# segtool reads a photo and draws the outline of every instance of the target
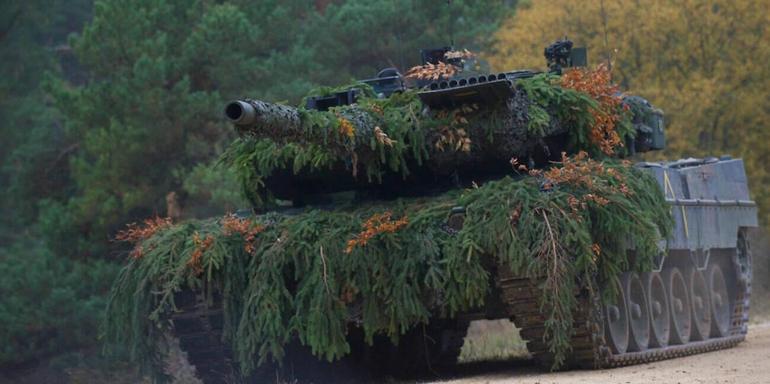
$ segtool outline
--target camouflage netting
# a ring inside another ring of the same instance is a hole
[[[467,190],[451,192],[439,197],[341,207],[333,211],[311,210],[292,216],[273,214],[247,219],[232,216],[173,225],[161,219],[130,227],[120,238],[137,244],[113,290],[107,315],[106,334],[111,341],[132,346],[135,357],[153,356],[154,343],[147,337],[162,330],[174,305],[174,293],[189,287],[222,289],[225,309],[225,337],[229,340],[244,371],[252,370],[258,358],[281,358],[285,343],[296,336],[318,356],[333,360],[350,352],[345,333],[350,320],[359,320],[369,340],[377,333],[396,339],[408,329],[435,316],[447,316],[482,305],[491,280],[483,262],[487,257],[511,268],[517,275],[546,277],[542,305],[548,316],[546,338],[560,365],[569,347],[575,286],[595,287],[596,283],[631,267],[646,269],[658,251],[658,240],[670,233],[670,212],[654,179],[624,163],[592,161],[582,154],[544,172],[535,171],[517,180],[508,177]],[[465,224],[458,232],[445,225],[452,207],[460,205],[466,208]],[[635,246],[635,265],[631,266],[626,250],[629,242]]]

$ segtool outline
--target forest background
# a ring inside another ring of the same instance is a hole
[[[759,203],[763,234],[770,224],[770,20],[769,0],[610,0],[452,1],[448,3],[424,0],[265,0],[261,1],[159,0],[31,0],[0,3],[0,324],[0,373],[44,364],[54,371],[109,364],[98,357],[97,327],[107,292],[128,251],[110,240],[125,224],[157,214],[165,215],[169,199],[180,206],[183,217],[202,217],[246,207],[232,173],[215,162],[234,134],[220,114],[225,100],[246,96],[281,102],[297,102],[310,88],[372,77],[383,67],[394,66],[404,71],[419,61],[419,48],[449,45],[481,53],[493,69],[544,68],[543,47],[563,35],[589,49],[589,63],[611,62],[614,78],[624,89],[647,98],[666,111],[668,148],[649,159],[730,154],[745,159],[753,198]],[[766,255],[755,255],[758,297],[768,290],[769,265]]]

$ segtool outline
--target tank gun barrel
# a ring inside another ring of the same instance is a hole
[[[236,100],[227,104],[225,111],[226,117],[233,123],[237,125],[248,125],[253,123],[256,118],[256,109],[249,103],[240,100]]]
[[[289,135],[300,131],[301,121],[298,109],[290,106],[249,99],[243,99],[241,100],[235,100],[227,104],[225,108],[225,115],[236,127],[240,133],[249,133],[261,137],[270,137],[275,138]]]

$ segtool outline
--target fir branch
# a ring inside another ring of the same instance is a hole
[[[546,315],[546,340],[558,366],[568,351],[576,291],[581,286],[593,291],[619,272],[630,268],[649,269],[661,238],[670,235],[672,224],[669,208],[655,179],[641,171],[622,163],[604,162],[600,166],[569,159],[590,174],[590,180],[566,177],[550,180],[554,187],[543,191],[544,175],[519,179],[503,178],[466,191],[453,191],[438,197],[363,204],[331,211],[309,210],[297,215],[270,214],[234,223],[232,216],[165,226],[137,244],[144,250],[142,258],[131,258],[116,282],[110,298],[103,332],[110,342],[128,345],[134,358],[155,359],[159,354],[153,341],[168,325],[168,317],[175,309],[175,295],[182,290],[219,291],[225,308],[224,336],[232,343],[238,363],[247,372],[266,359],[281,359],[287,342],[297,337],[318,356],[331,360],[344,356],[350,349],[345,336],[349,321],[359,321],[369,342],[376,335],[385,335],[394,340],[409,329],[436,316],[450,316],[483,305],[491,279],[484,260],[491,258],[520,276],[546,279],[540,306]],[[356,246],[346,253],[346,245],[373,216],[382,219],[369,225],[389,224],[367,238],[366,247]],[[465,206],[466,216],[462,229],[453,234],[442,229],[451,206]],[[607,203],[586,202],[586,208],[573,213],[569,200],[589,195],[605,197]],[[397,226],[381,214],[392,211],[393,217],[407,218]],[[626,250],[629,239],[635,248],[634,266]],[[202,248],[200,239],[212,239]],[[571,175],[567,169],[558,174]]]

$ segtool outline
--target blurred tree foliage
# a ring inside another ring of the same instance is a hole
[[[54,108],[51,96],[42,88],[48,72],[78,84],[82,75],[66,42],[67,35],[80,29],[90,16],[92,2],[83,0],[63,1],[32,0],[21,2],[2,2],[0,6],[0,272],[0,340],[0,366],[13,365],[39,356],[95,343],[94,330],[99,321],[107,292],[118,267],[102,260],[75,260],[61,257],[40,240],[37,222],[39,208],[59,199],[66,199],[74,190],[69,177],[68,158],[77,148],[63,130],[58,111]],[[42,221],[62,220],[56,212],[43,208],[46,214]]]
[[[760,205],[760,214],[765,225],[770,224],[770,167],[770,90],[770,17],[765,0],[686,0],[682,1],[664,0],[645,1],[595,0],[576,2],[565,0],[534,0],[520,6],[515,16],[510,18],[495,35],[499,39],[489,61],[498,69],[543,66],[542,48],[558,36],[567,36],[579,46],[589,46],[589,61],[595,63],[610,59],[615,78],[630,92],[646,97],[666,112],[667,149],[659,158],[731,154],[745,159],[752,195]]]
[[[68,190],[67,154],[71,152],[70,145],[57,119],[57,111],[52,107],[51,99],[41,88],[46,72],[59,73],[76,82],[79,74],[65,43],[68,33],[78,30],[90,15],[90,1],[32,0],[23,2],[4,2],[0,4],[0,144],[0,221],[0,247],[15,239],[22,227],[35,219],[37,202],[43,197],[66,197]],[[2,228],[12,225],[16,231],[6,231]]]

